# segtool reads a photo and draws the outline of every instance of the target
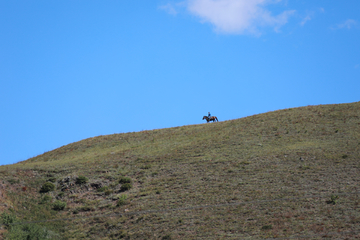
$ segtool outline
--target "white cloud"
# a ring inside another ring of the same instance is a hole
[[[222,33],[238,34],[249,33],[259,35],[260,33],[259,28],[267,26],[274,28],[275,31],[279,31],[282,26],[288,22],[288,18],[296,11],[293,10],[289,11],[285,11],[274,17],[272,13],[265,8],[265,4],[276,3],[280,2],[282,0],[188,0],[187,5],[188,11],[197,16],[204,22],[210,23],[214,26],[216,31]]]
[[[336,26],[330,28],[334,30],[338,29],[342,29],[347,28],[345,29],[350,29],[354,27],[356,27],[360,24],[358,22],[352,19],[349,19],[344,22],[336,25]]]

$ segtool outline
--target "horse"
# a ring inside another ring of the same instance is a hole
[[[209,118],[208,116],[204,116],[202,120],[204,120],[204,119],[208,122],[214,121],[212,122],[218,121],[218,118],[215,116],[213,116]]]

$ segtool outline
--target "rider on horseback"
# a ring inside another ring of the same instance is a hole
[[[211,112],[208,112],[208,116],[203,116],[203,120],[206,120],[208,122],[214,121],[212,122],[218,121],[217,117],[215,116],[212,117],[210,113]]]

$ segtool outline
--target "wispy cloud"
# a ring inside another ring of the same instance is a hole
[[[300,23],[301,26],[303,26],[309,21],[312,19],[312,15],[308,14],[310,15],[308,15],[304,18],[303,19]]]
[[[159,5],[159,9],[166,11],[167,13],[173,15],[177,15],[178,12],[177,11],[174,5],[169,3],[168,4],[160,6]]]
[[[295,11],[293,10],[289,11],[285,11],[274,17],[272,13],[265,8],[265,4],[276,3],[280,2],[282,0],[250,0],[188,0],[188,11],[194,15],[199,17],[202,21],[210,23],[215,27],[215,31],[222,33],[237,34],[249,33],[259,35],[260,33],[259,28],[266,26],[273,27],[275,31],[279,31],[280,27],[287,23],[288,19]]]
[[[318,8],[314,10],[307,10],[306,12],[306,16],[302,18],[302,21],[300,23],[301,26],[303,26],[309,22],[310,21],[316,18],[316,15],[320,14],[319,13],[323,14],[325,13],[325,9],[321,7],[319,8]]]
[[[357,20],[349,19],[344,22],[331,27],[331,29],[335,30],[340,29],[350,29],[356,27],[360,26],[358,25],[360,24],[356,21]]]

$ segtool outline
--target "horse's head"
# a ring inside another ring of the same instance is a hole
[[[201,120],[208,119],[208,117],[207,116],[203,116],[203,119]]]

